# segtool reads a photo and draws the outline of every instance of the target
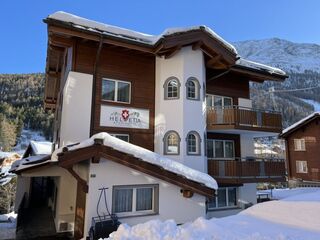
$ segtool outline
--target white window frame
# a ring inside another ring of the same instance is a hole
[[[128,141],[126,142],[130,142],[130,138],[129,134],[123,134],[115,133],[111,133],[110,135],[115,137],[121,140],[123,140],[117,137],[118,136],[124,136],[128,138]]]
[[[111,102],[122,103],[126,104],[130,104],[131,102],[131,82],[127,81],[113,79],[107,78],[102,78],[102,82],[105,81],[110,81],[115,82],[115,89],[114,100],[111,100],[103,99],[103,94],[102,89],[104,88],[101,88],[101,97],[102,101]],[[129,102],[125,102],[121,101],[118,100],[118,83],[120,82],[124,83],[129,84]]]
[[[209,106],[207,105],[208,107],[212,107],[212,108],[216,107],[214,105],[214,97],[221,97],[222,99],[222,108],[226,107],[225,106],[225,99],[230,99],[231,101],[231,105],[227,107],[232,107],[233,105],[233,98],[231,97],[219,95],[211,94],[206,94],[206,101],[207,103],[207,98],[211,98],[211,103],[213,103]]]
[[[171,76],[173,77],[169,77],[165,82],[163,86],[164,88],[164,100],[175,100],[180,99],[180,89],[181,85],[179,79],[176,77]],[[168,90],[169,84],[172,80],[173,82],[173,80],[177,82],[177,96],[173,97],[169,97],[169,88]]]
[[[159,210],[159,185],[157,184],[145,184],[141,185],[127,185],[113,186],[112,207],[112,212],[118,216],[119,217],[136,216],[143,215],[150,215],[157,214]],[[132,211],[128,212],[124,212],[116,213],[115,210],[115,200],[116,202],[115,195],[115,190],[118,189],[131,189],[133,190],[132,201]],[[152,209],[150,210],[142,210],[138,211],[136,210],[137,196],[137,189],[141,189],[144,188],[153,188],[152,205]]]
[[[212,156],[214,157],[209,157],[208,152],[207,153],[207,157],[211,159],[224,160],[234,160],[235,158],[235,141],[233,140],[216,139],[207,139],[207,145],[210,142],[214,143],[213,144],[213,153],[215,156],[215,142],[218,141],[222,141],[223,143],[224,157],[218,157]],[[225,143],[227,142],[232,142],[233,146],[233,156],[234,157],[230,158],[225,157],[226,153],[225,148]]]
[[[199,134],[195,131],[191,131],[187,134],[186,141],[186,145],[187,155],[201,155],[201,139]],[[189,149],[189,136],[191,135],[195,136],[195,140],[196,150],[195,152],[190,152]]]
[[[191,78],[188,78],[185,85],[186,85],[186,98],[189,100],[200,100],[200,85],[198,79],[194,77],[189,77]],[[188,96],[189,92],[189,82],[192,82],[194,85],[195,97],[190,97]]]
[[[294,139],[294,151],[306,151],[305,139],[303,138],[299,139]]]
[[[296,173],[308,173],[308,166],[307,161],[299,160],[297,160],[296,163]]]
[[[163,141],[164,151],[164,155],[180,155],[180,144],[181,140],[179,135],[178,132],[174,131],[175,130],[171,130],[167,132],[166,133],[164,136]],[[178,143],[177,147],[178,149],[177,153],[172,153],[168,151],[168,138],[171,134],[175,134],[177,137]]]
[[[215,207],[210,207],[209,203],[207,209],[210,210],[219,210],[224,209],[237,208],[238,206],[238,189],[237,187],[225,187],[223,188],[218,188],[221,189],[225,189],[226,191],[226,206],[220,207],[219,208],[218,201],[218,196],[217,196],[212,200],[215,201]],[[230,188],[232,189],[236,189],[236,198],[237,204],[235,205],[229,206],[229,190]]]

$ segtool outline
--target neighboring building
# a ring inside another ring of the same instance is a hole
[[[320,184],[320,159],[319,161],[320,151],[319,145],[320,139],[320,112],[316,112],[312,114],[292,125],[284,130],[280,136],[285,139],[286,143],[287,153],[287,166],[290,186],[305,185]]]
[[[55,151],[50,159],[46,158],[28,166],[19,166],[14,170],[19,176],[32,179],[36,176],[51,177],[53,181],[52,209],[57,231],[73,231],[77,239],[86,236],[91,226],[91,219],[97,216],[96,208],[99,201],[99,189],[106,188],[108,210],[99,206],[100,213],[109,211],[119,216],[119,221],[134,224],[157,218],[162,219],[174,218],[178,224],[200,217],[224,216],[235,213],[256,202],[256,182],[284,181],[284,162],[255,160],[253,141],[254,137],[277,135],[282,130],[280,113],[252,109],[250,97],[250,81],[261,83],[267,80],[282,81],[288,76],[279,69],[252,62],[239,57],[235,48],[205,26],[167,30],[159,36],[152,36],[88,20],[63,12],[56,12],[44,20],[48,25],[48,51],[46,67],[45,108],[55,110],[54,145]],[[218,197],[213,197],[216,188],[214,177],[219,183]],[[65,147],[79,142],[75,146]]]

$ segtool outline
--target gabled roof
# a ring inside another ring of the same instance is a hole
[[[37,159],[29,157],[21,160],[21,164],[12,168],[11,172],[20,173],[26,170],[32,169],[49,164],[56,164],[64,168],[70,169],[76,163],[90,159],[93,159],[93,162],[99,162],[100,158],[104,158],[126,166],[179,186],[184,189],[190,190],[208,197],[212,197],[218,187],[216,181],[209,175],[186,166],[178,162],[165,157],[143,148],[126,142],[116,138],[106,133],[94,134],[91,138],[74,145],[65,147],[58,149],[50,156],[45,156],[42,158]],[[98,139],[101,144],[96,144]]]
[[[286,137],[301,127],[304,126],[315,119],[319,117],[320,117],[320,112],[315,112],[311,114],[297,122],[288,127],[289,128],[284,129],[280,135],[280,137],[286,138],[284,137]]]

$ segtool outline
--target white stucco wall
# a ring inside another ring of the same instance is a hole
[[[253,135],[249,133],[251,132],[247,133],[240,134],[240,138],[241,152],[241,157],[243,158],[250,157],[254,156],[254,135]]]
[[[60,146],[62,146],[73,143],[81,141],[89,138],[90,132],[91,109],[92,95],[92,85],[93,77],[92,75],[70,71],[67,78],[65,86],[63,90],[63,98],[61,118],[60,141]]]
[[[181,139],[180,146],[180,155],[169,155],[169,157],[179,161],[195,169],[206,172],[207,167],[206,160],[204,156],[204,133],[206,129],[205,106],[203,93],[203,89],[205,84],[205,70],[204,57],[202,51],[199,50],[193,51],[191,47],[184,47],[176,54],[168,59],[157,57],[156,60],[156,80],[155,103],[155,152],[163,155],[163,138],[166,132],[170,130],[178,131]],[[186,151],[186,137],[189,131],[197,131],[201,138],[201,156],[187,156]],[[170,77],[175,77],[179,79],[181,85],[180,88],[180,95],[179,99],[169,100],[164,100],[164,82]],[[197,78],[200,84],[200,101],[186,99],[186,88],[185,84],[189,77],[193,77]]]
[[[180,192],[180,188],[176,186],[158,179],[119,164],[103,159],[102,158],[99,164],[91,164],[90,169],[90,175],[95,174],[95,177],[89,177],[89,193],[87,194],[86,209],[86,214],[85,233],[87,233],[91,225],[91,218],[97,216],[96,208],[100,192],[97,190],[102,187],[107,187],[107,197],[108,207],[111,212],[112,206],[112,187],[118,185],[159,184],[159,214],[155,215],[134,217],[122,218],[118,219],[123,223],[126,223],[130,225],[138,224],[153,219],[160,219],[162,220],[173,219],[178,223],[182,223],[193,220],[201,216],[205,216],[205,197],[196,194],[191,198],[184,198]],[[100,207],[100,213],[106,213],[103,200],[103,198]]]

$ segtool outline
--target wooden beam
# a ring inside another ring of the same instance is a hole
[[[201,49],[201,48],[203,44],[203,42],[202,41],[199,41],[195,42],[192,46],[192,50],[195,50],[193,51],[200,49]]]
[[[221,59],[219,55],[216,56],[212,58],[207,62],[207,66],[213,66],[221,60],[219,59]]]
[[[180,45],[170,50],[166,53],[165,54],[165,59],[168,59],[175,55],[177,52],[181,50],[181,46]]]
[[[80,177],[73,169],[74,168],[67,168],[68,172],[74,177],[81,186],[83,191],[86,193],[88,193],[88,187],[87,182]]]

